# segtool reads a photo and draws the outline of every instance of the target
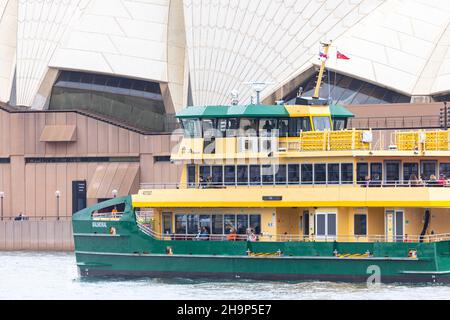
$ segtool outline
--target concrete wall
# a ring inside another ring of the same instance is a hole
[[[72,231],[72,223],[70,220],[50,221],[32,220],[34,221],[0,221],[0,250],[5,251],[17,251],[21,250],[26,251],[74,251]]]

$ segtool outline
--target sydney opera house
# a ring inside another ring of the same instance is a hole
[[[8,220],[22,213],[35,220],[28,231],[17,231],[8,221],[0,226],[0,247],[29,247],[58,248],[70,232],[70,224],[64,224],[76,210],[95,202],[136,191],[141,183],[176,183],[179,177],[179,168],[170,162],[170,151],[177,141],[171,141],[170,133],[177,125],[173,114],[189,105],[229,104],[231,91],[238,92],[241,104],[251,103],[254,93],[249,83],[259,81],[268,83],[261,94],[264,104],[294,99],[300,87],[306,96],[311,94],[316,81],[321,42],[333,41],[321,94],[325,97],[347,106],[355,114],[354,125],[362,128],[395,129],[414,127],[439,127],[441,102],[450,99],[450,2],[445,0],[432,1],[418,0],[47,0],[0,0],[0,184],[1,220]],[[44,219],[57,218],[51,228]],[[17,232],[31,235],[25,241]],[[338,52],[350,59],[337,59]],[[7,240],[17,238],[21,244]]]

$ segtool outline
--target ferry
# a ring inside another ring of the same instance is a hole
[[[259,103],[241,106],[236,99],[230,106],[216,105],[186,108],[177,115],[183,129],[183,137],[170,159],[183,166],[182,177],[178,185],[142,185],[138,194],[117,198],[97,204],[73,215],[73,227],[76,261],[81,276],[130,276],[135,277],[315,281],[364,282],[375,278],[382,283],[450,283],[450,184],[450,130],[382,131],[347,129],[348,119],[354,116],[343,106],[330,104],[327,99],[318,98],[325,67],[325,60],[321,66],[314,97],[298,96],[294,104],[263,105]]]

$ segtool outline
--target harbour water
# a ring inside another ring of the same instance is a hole
[[[290,300],[343,299],[351,299],[376,300],[387,299],[428,300],[433,299],[450,300],[450,286],[420,286],[384,285],[368,288],[364,285],[325,283],[256,282],[250,281],[196,281],[184,279],[165,280],[161,279],[139,279],[135,280],[115,279],[83,279],[78,276],[73,253],[0,252],[0,299],[16,299],[20,300],[29,299],[76,299],[114,299],[179,300],[207,300],[212,299],[225,300],[234,299],[267,300],[286,299]]]

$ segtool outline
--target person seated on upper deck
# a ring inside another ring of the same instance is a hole
[[[438,182],[436,177],[435,175],[431,175],[429,181],[427,182],[427,186],[431,187],[435,187],[438,186]]]
[[[235,228],[231,228],[230,232],[227,236],[227,240],[230,241],[236,241],[237,239],[237,232]]]
[[[439,180],[438,181],[438,185],[441,186],[445,186],[447,184],[447,180],[445,175],[444,174],[440,174]]]
[[[205,241],[209,240],[210,233],[209,232],[208,228],[204,226],[201,229],[201,231],[198,236],[198,240]]]
[[[372,180],[369,181],[369,187],[381,187],[381,183],[380,176],[377,174],[375,174]]]
[[[410,177],[409,182],[410,186],[413,187],[419,187],[419,181],[418,177],[414,174],[413,173]]]

